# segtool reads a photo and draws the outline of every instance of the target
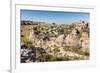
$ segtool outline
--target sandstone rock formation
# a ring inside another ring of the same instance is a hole
[[[82,48],[81,46],[81,50],[85,52],[89,52],[89,37],[87,32],[82,32],[81,38],[80,39]]]
[[[55,43],[55,45],[61,47],[59,46],[63,46],[64,40],[65,35],[63,34],[61,35],[60,35],[56,38]]]
[[[67,35],[65,39],[66,46],[68,46],[76,48],[80,48],[81,44],[80,45],[80,40],[78,34],[79,36],[79,33],[77,29],[73,29],[71,33],[69,35],[68,33],[68,37]]]

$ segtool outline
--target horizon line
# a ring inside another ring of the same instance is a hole
[[[88,21],[84,21],[84,20],[71,22],[65,23],[60,23],[52,22],[40,21],[28,20],[22,20],[20,21],[25,21],[36,22],[45,23],[54,24],[52,23],[59,24],[68,24],[77,23],[81,23],[83,21],[86,23],[90,23]]]

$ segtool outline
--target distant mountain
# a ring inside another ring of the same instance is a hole
[[[21,23],[21,25],[35,25],[42,24],[40,25],[45,24],[50,24],[48,23],[35,21],[30,21],[22,20]]]

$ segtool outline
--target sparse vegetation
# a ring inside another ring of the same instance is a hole
[[[89,55],[90,55],[89,51],[84,51],[80,50],[85,48],[84,47],[84,46],[86,47],[85,49],[88,50],[89,50],[89,47],[87,47],[88,43],[86,46],[84,44],[84,40],[86,40],[85,44],[89,41],[89,36],[83,36],[83,32],[86,32],[85,35],[89,34],[89,29],[87,25],[87,28],[85,24],[80,26],[79,26],[75,24],[68,24],[70,25],[63,24],[59,24],[59,25],[55,23],[49,24],[38,22],[32,22],[34,21],[28,22],[22,21],[21,24],[21,43],[25,44],[30,50],[31,48],[34,57],[31,59],[35,59],[31,61],[34,62],[42,62],[57,61],[61,61],[78,60],[84,60],[89,59]],[[75,40],[79,40],[78,41],[73,44],[73,43]],[[30,39],[29,41],[29,36],[32,35],[30,38]],[[21,61],[24,62],[30,62],[28,61]],[[81,38],[82,40],[82,41],[80,40]],[[35,30],[36,32],[34,33]],[[59,36],[59,40],[58,38]],[[23,49],[22,47],[21,49]],[[36,30],[35,29],[36,27]],[[61,40],[62,39],[64,40]],[[83,43],[83,46],[82,45]]]

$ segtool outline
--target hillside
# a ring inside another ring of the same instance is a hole
[[[21,21],[21,61],[22,63],[33,62],[43,62],[58,61],[62,61],[79,60],[88,60],[89,58],[90,53],[89,52],[89,23],[83,21],[81,22],[69,24],[59,24],[53,23],[51,24],[43,22],[26,21]]]

